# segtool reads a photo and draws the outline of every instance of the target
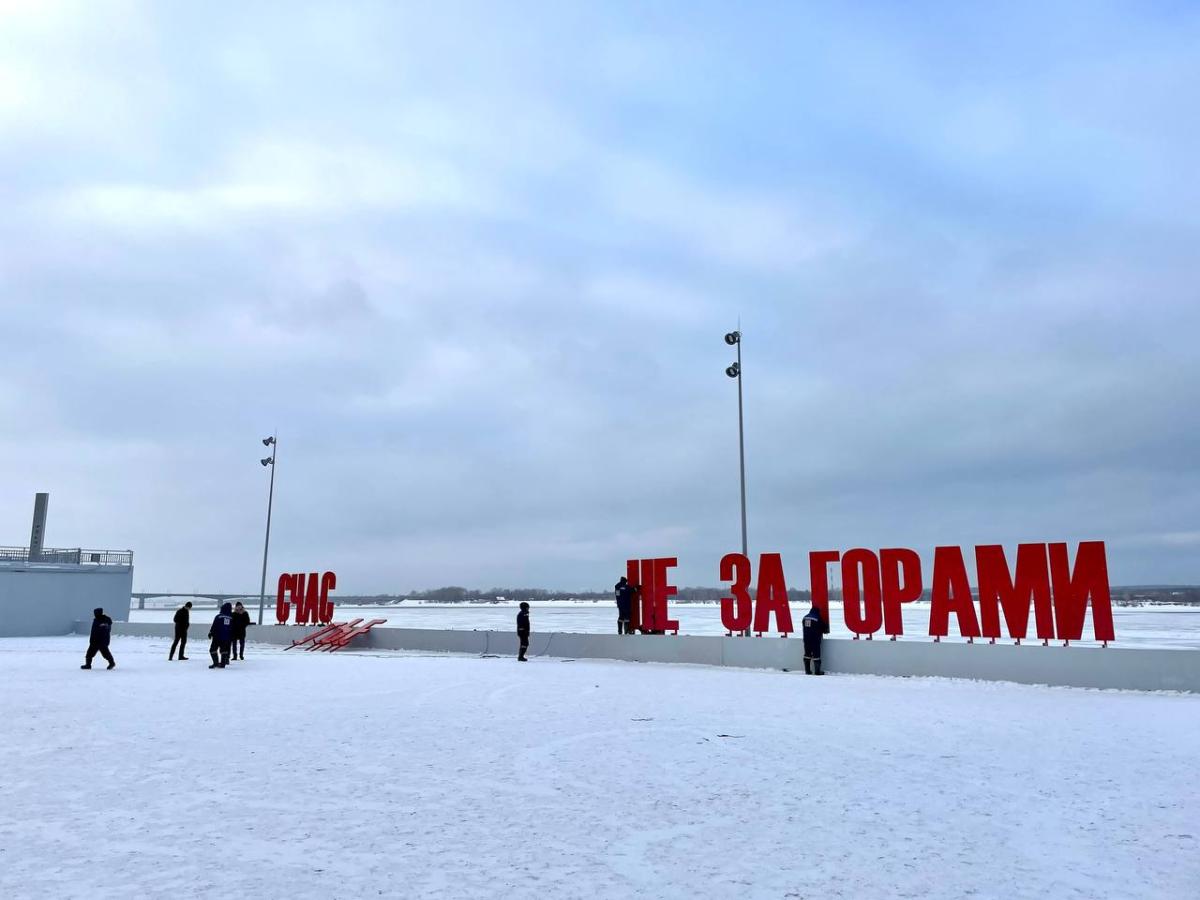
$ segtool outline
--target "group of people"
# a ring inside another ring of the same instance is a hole
[[[823,636],[829,633],[829,622],[826,612],[814,603],[802,620],[802,628],[804,648],[804,666],[806,674],[823,675],[821,659],[821,648]],[[626,576],[622,576],[614,586],[616,603],[618,611],[617,634],[632,634],[633,608],[641,592],[641,586],[630,584]],[[516,628],[519,644],[518,661],[528,661],[526,656],[531,629],[528,602],[522,602],[516,620]]]
[[[251,616],[239,600],[234,606],[227,602],[223,603],[209,630],[211,664],[209,669],[224,668],[232,661],[244,660],[244,653],[247,630],[251,623]],[[189,600],[175,612],[174,619],[175,633],[168,659],[173,660],[178,645],[180,661],[189,659],[184,655],[188,634],[192,604]]]
[[[225,668],[231,661],[243,661],[247,630],[251,623],[250,614],[239,600],[234,606],[225,601],[209,629],[211,669]],[[829,632],[828,620],[821,608],[814,604],[802,621],[804,648],[804,664],[806,674],[822,675],[821,646],[823,635]],[[90,669],[94,657],[99,653],[108,663],[108,670],[116,667],[110,648],[112,620],[98,607],[95,611],[83,669]],[[618,608],[617,634],[631,634],[632,609],[641,587],[629,583],[626,577],[621,577],[615,586],[616,603]],[[192,604],[189,600],[174,615],[174,639],[167,659],[174,660],[177,649],[180,662],[189,659],[185,655]],[[516,628],[519,644],[518,661],[526,662],[531,630],[528,602],[521,602],[516,620]]]
[[[238,601],[235,605],[225,602],[214,619],[208,633],[210,644],[211,669],[225,668],[231,661],[244,661],[244,654],[247,630],[251,623],[250,613],[245,609],[242,602]],[[82,669],[91,669],[94,657],[99,653],[108,663],[107,670],[117,666],[110,650],[112,619],[104,613],[103,608],[95,608],[89,643]],[[190,614],[193,604],[189,601],[176,611],[173,618],[174,626],[174,637],[167,660],[176,660],[176,650],[180,661],[189,660],[185,653],[190,623]]]
[[[804,665],[806,674],[824,675],[821,664],[821,646],[824,635],[829,633],[829,623],[826,613],[814,603],[810,610],[802,620],[802,629],[804,645]],[[641,586],[630,584],[626,576],[622,576],[614,587],[615,597],[618,613],[617,634],[634,634],[632,611],[641,594]],[[644,628],[642,633],[663,633],[661,632],[648,632]],[[520,633],[520,617],[518,617],[518,630]],[[529,622],[526,616],[526,629]]]

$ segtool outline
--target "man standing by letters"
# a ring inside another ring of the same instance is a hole
[[[806,674],[819,675],[823,674],[821,666],[821,648],[823,635],[829,633],[829,625],[826,613],[814,603],[812,607],[802,620],[804,651],[804,665]]]

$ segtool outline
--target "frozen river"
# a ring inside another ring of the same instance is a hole
[[[403,605],[381,607],[337,607],[337,618],[386,618],[388,627],[472,630],[508,630],[514,628],[515,604]],[[1113,608],[1114,625],[1118,646],[1145,646],[1200,649],[1200,608],[1173,607]],[[547,632],[603,633],[615,632],[615,606],[604,603],[535,603],[531,615],[534,631]],[[706,635],[724,634],[718,605],[687,604],[670,607],[671,616],[679,621],[681,634]],[[928,640],[929,604],[911,604],[904,607],[905,640]],[[131,621],[169,622],[173,613],[172,609],[132,610]],[[831,636],[848,637],[839,605],[834,604]],[[795,626],[808,608],[792,605]],[[270,600],[263,622],[274,622],[274,605]],[[198,608],[192,612],[197,622],[212,611]],[[1090,615],[1084,629],[1084,636],[1092,634]],[[952,617],[950,628],[954,632],[955,624]]]

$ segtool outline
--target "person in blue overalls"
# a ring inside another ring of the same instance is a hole
[[[634,596],[634,587],[628,583],[627,577],[622,576],[615,586],[615,598],[618,611],[617,634],[632,634],[631,615]]]
[[[227,602],[221,606],[218,614],[214,619],[208,635],[211,640],[210,651],[212,662],[210,669],[225,667],[229,664],[232,639],[232,605]]]
[[[804,651],[804,665],[806,674],[819,675],[823,674],[821,666],[821,647],[824,634],[829,633],[829,625],[826,613],[819,607],[815,603],[802,620]]]

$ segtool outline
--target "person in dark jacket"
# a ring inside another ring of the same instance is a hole
[[[245,609],[242,602],[238,601],[232,614],[232,659],[244,661],[244,651],[247,629],[251,622],[250,614]]]
[[[209,669],[226,667],[229,661],[232,636],[232,606],[227,602],[221,606],[218,614],[214,619],[208,635],[211,640],[210,651],[212,662]]]
[[[190,621],[190,611],[192,607],[192,602],[188,601],[174,613],[174,637],[168,659],[173,661],[177,646],[179,651],[179,660],[184,661],[188,659],[184,654],[187,640]]]
[[[631,615],[634,594],[634,588],[628,582],[627,578],[622,576],[615,586],[615,597],[618,610],[617,634],[632,634]]]
[[[104,614],[103,608],[95,608],[94,617],[90,632],[89,645],[85,655],[85,663],[80,669],[91,669],[93,659],[98,652],[108,662],[107,669],[115,669],[115,661],[109,649],[111,635],[112,619]]]
[[[802,620],[804,651],[804,665],[806,674],[819,675],[823,674],[821,666],[821,647],[824,634],[829,633],[829,625],[827,615],[815,603]]]
[[[529,604],[526,602],[520,602],[520,611],[516,619],[516,628],[520,644],[518,657],[518,661],[527,661],[526,654],[528,648],[531,629],[530,625],[529,610]]]

